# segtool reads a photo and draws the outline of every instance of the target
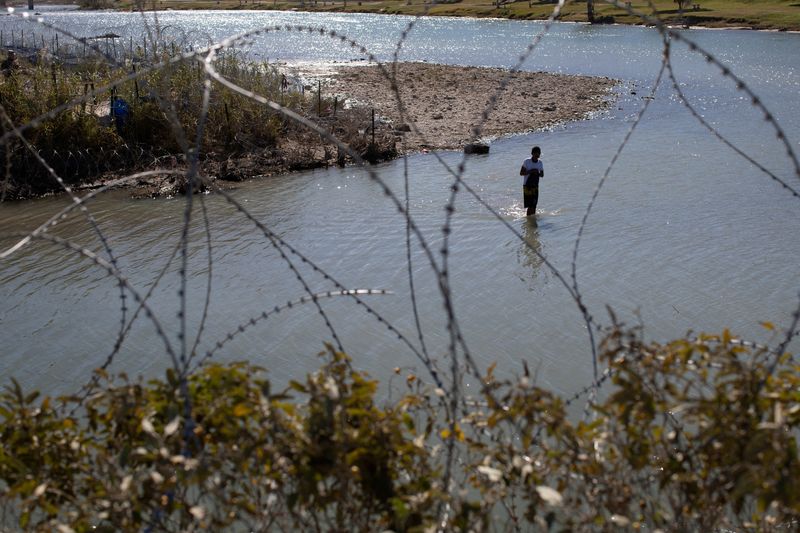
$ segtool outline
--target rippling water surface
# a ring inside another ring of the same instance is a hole
[[[578,254],[577,281],[592,315],[607,325],[606,304],[628,323],[643,323],[648,339],[665,340],[692,330],[713,332],[727,327],[754,340],[770,340],[759,321],[787,325],[798,302],[800,250],[798,200],[720,142],[683,105],[667,77],[640,125],[622,152],[592,210]],[[522,68],[619,78],[620,98],[607,114],[554,130],[494,140],[490,155],[467,158],[465,180],[503,221],[463,190],[458,194],[448,265],[458,319],[469,348],[479,363],[517,371],[523,359],[539,368],[540,381],[566,393],[586,385],[592,377],[591,349],[581,316],[560,280],[532,250],[542,255],[562,274],[568,277],[576,234],[594,190],[652,87],[662,61],[661,37],[655,30],[637,27],[555,24]],[[363,169],[347,168],[300,173],[243,184],[232,195],[257,219],[346,287],[383,288],[394,294],[364,299],[413,344],[419,345],[410,298],[405,225],[395,206]],[[120,295],[115,282],[86,260],[39,241],[0,265],[0,337],[4,346],[0,370],[28,385],[64,392],[73,390],[111,352],[120,324]],[[211,306],[199,346],[203,352],[251,317],[304,293],[298,279],[255,225],[220,196],[203,196],[211,231]],[[117,192],[93,200],[90,207],[130,283],[143,293],[165,272],[150,302],[168,331],[178,331],[179,263],[166,264],[179,238],[186,204],[180,199],[135,201]],[[800,152],[800,35],[743,31],[689,30],[684,33],[729,66],[771,109],[795,150]],[[671,47],[677,83],[701,116],[759,163],[800,189],[800,180],[773,130],[742,92],[714,66],[678,42]],[[324,26],[353,38],[382,60],[390,60],[411,18],[274,12],[159,12],[159,23],[197,46],[258,27],[294,25]],[[510,66],[544,24],[532,22],[431,18],[417,21],[400,51],[400,59],[465,65]],[[214,356],[219,360],[252,359],[281,381],[317,367],[316,353],[333,337],[314,307],[309,305],[283,312],[241,333]],[[419,154],[373,168],[402,201],[407,167],[411,213],[437,257],[452,179],[438,157],[455,169],[461,153]],[[345,297],[322,302],[340,340],[359,366],[384,379],[397,366],[415,365],[415,355],[377,320]],[[325,37],[296,31],[278,31],[254,38],[247,50],[255,57],[287,62],[360,61],[365,54]],[[412,240],[411,260],[426,347],[441,358],[448,344],[442,300],[420,242]],[[147,320],[138,321],[111,368],[151,375],[168,363],[161,340]],[[209,268],[202,212],[197,208],[193,222],[188,285],[190,347],[203,314]],[[142,35],[142,19],[133,13],[47,13],[46,19],[82,37],[112,31],[126,37]],[[0,244],[11,245],[13,233],[29,231],[68,203],[61,198],[0,205]],[[541,146],[547,173],[542,183],[538,226],[522,218],[518,167],[534,143]],[[53,233],[102,253],[96,235],[79,216],[72,216]],[[296,260],[311,290],[331,290],[331,283]],[[503,223],[515,229],[530,246],[523,244]],[[6,29],[20,22],[5,17]]]

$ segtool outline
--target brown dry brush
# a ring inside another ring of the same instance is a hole
[[[147,72],[132,80],[116,82],[134,71],[133,66],[114,68],[91,58],[76,65],[40,61],[23,63],[0,81],[0,104],[5,114],[0,129],[4,134],[70,101],[79,102],[36,126],[27,128],[23,134],[31,149],[13,135],[2,144],[4,169],[3,182],[6,199],[26,198],[62,190],[51,173],[59,175],[67,185],[78,188],[132,172],[167,167],[186,168],[187,148],[193,144],[203,92],[204,71],[197,61],[180,62]],[[202,172],[209,177],[236,181],[260,175],[349,162],[334,146],[263,105],[225,89],[213,90],[199,151]],[[271,64],[251,64],[232,53],[217,63],[219,73],[246,89],[262,95],[319,122],[371,162],[395,157],[395,139],[379,121],[374,143],[367,109],[342,109],[332,112],[333,100],[327,97],[319,103],[315,95],[281,90],[281,75]],[[128,116],[117,121],[110,113],[113,96],[123,99],[129,106]],[[93,95],[92,90],[113,85],[112,92]],[[180,178],[172,178],[174,191],[181,188]],[[43,159],[51,169],[39,163]],[[152,189],[162,189],[162,183]]]

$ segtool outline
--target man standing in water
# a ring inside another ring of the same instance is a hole
[[[540,147],[534,146],[532,149],[530,158],[525,159],[520,170],[520,175],[523,176],[523,188],[524,206],[527,210],[526,215],[529,216],[535,215],[538,200],[539,186],[539,180],[543,175],[543,165],[540,159],[541,151]]]

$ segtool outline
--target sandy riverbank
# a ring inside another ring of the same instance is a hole
[[[384,118],[400,139],[398,150],[404,152],[426,149],[461,149],[465,144],[475,140],[474,129],[479,128],[478,138],[486,140],[499,136],[543,129],[557,124],[586,118],[589,114],[605,108],[611,99],[610,91],[616,82],[608,78],[563,75],[539,72],[510,72],[502,69],[448,66],[420,63],[399,63],[394,69],[390,64],[383,71],[377,66],[342,67],[328,78],[326,90],[375,108],[377,114]],[[413,128],[403,134],[404,124]],[[488,112],[488,118],[484,121],[484,112]],[[394,78],[387,80],[386,73]],[[491,105],[493,96],[497,100]]]

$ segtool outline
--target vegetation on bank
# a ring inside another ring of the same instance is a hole
[[[162,0],[148,1],[82,0],[83,5],[93,7],[111,7],[125,9],[295,9],[307,11],[358,12],[417,15],[492,17],[533,20],[545,19],[552,13],[555,1],[551,0],[447,0],[436,3],[419,0],[220,0]],[[656,16],[667,24],[678,25],[688,24],[709,27],[745,27],[749,28],[800,31],[800,3],[794,0],[683,0],[679,3],[675,0],[631,0],[630,7],[638,13]],[[593,0],[593,8],[596,22],[630,24],[643,24],[641,17],[602,0]],[[568,1],[559,20],[575,22],[587,22],[588,16],[587,1]],[[654,14],[651,4],[657,10]]]
[[[591,397],[590,416],[579,422],[567,415],[570,403],[586,397],[565,398],[537,384],[527,371],[509,380],[496,377],[491,366],[478,382],[481,393],[458,403],[453,417],[447,392],[427,383],[425,377],[396,369],[405,389],[397,400],[377,400],[378,383],[354,368],[346,355],[329,350],[319,371],[278,391],[257,368],[247,364],[209,365],[184,379],[171,370],[164,379],[147,382],[98,373],[99,386],[79,397],[42,398],[13,384],[0,394],[0,510],[3,526],[35,531],[186,531],[207,530],[398,531],[629,530],[665,531],[794,530],[800,518],[800,457],[796,443],[800,424],[800,366],[789,354],[745,343],[727,333],[680,339],[664,345],[644,343],[638,330],[612,329],[601,346],[603,361],[608,367],[601,397]]]
[[[41,55],[18,59],[15,67],[0,76],[0,131],[4,134],[44,116],[49,117],[23,131],[24,140],[13,134],[0,145],[0,187],[3,199],[20,199],[62,190],[53,173],[74,189],[141,170],[174,169],[176,174],[159,183],[148,182],[147,194],[171,194],[182,190],[189,146],[195,146],[198,123],[202,114],[205,72],[201,63],[194,59],[170,63],[168,59],[175,56],[175,48],[154,51],[151,44],[148,57],[139,56],[116,67],[104,59],[81,58],[61,59]],[[236,181],[258,175],[343,163],[345,155],[318,134],[300,126],[261,103],[217,85],[212,92],[199,146],[200,171],[207,176]],[[219,57],[214,66],[219,74],[245,89],[280,104],[326,128],[370,161],[396,156],[393,134],[381,123],[373,142],[370,109],[342,109],[331,95],[284,82],[285,78],[272,64],[246,62],[232,52]],[[138,55],[148,49],[146,45],[138,48]],[[162,66],[150,68],[161,60]]]

